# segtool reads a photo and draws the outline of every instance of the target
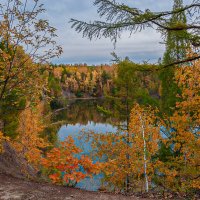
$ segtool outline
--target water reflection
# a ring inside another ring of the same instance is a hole
[[[121,120],[117,112],[118,111],[117,106],[117,102],[113,100],[103,99],[93,99],[91,100],[70,100],[66,108],[56,113],[53,120],[56,122],[60,120],[61,121],[65,121],[67,125],[68,124],[74,125],[79,124],[84,125],[88,125],[88,122],[100,123],[105,124],[105,123],[115,125],[117,125]],[[112,114],[111,115],[107,115],[107,114],[101,112],[97,107],[102,107],[107,109],[108,110],[112,110]]]
[[[87,131],[94,131],[96,133],[100,132],[101,133],[111,132],[115,132],[117,131],[117,127],[107,123],[96,123],[92,121],[87,121],[89,122],[85,125],[83,125],[79,123],[72,125],[73,124],[64,125],[61,127],[58,133],[59,139],[62,141],[66,139],[66,132],[68,137],[69,135],[74,136],[80,135],[79,134],[82,130]]]
[[[68,136],[72,136],[75,140],[75,144],[83,149],[83,153],[87,155],[90,154],[91,148],[90,142],[87,143],[79,138],[81,132],[86,131],[92,131],[98,134],[99,133],[113,132],[113,133],[117,132],[121,120],[114,111],[112,115],[108,115],[99,111],[97,107],[101,106],[109,110],[114,110],[112,109],[116,106],[115,102],[109,100],[104,99],[100,99],[96,100],[78,100],[69,102],[67,108],[60,111],[56,113],[53,120],[56,122],[61,121],[61,126],[58,132],[58,137],[59,141],[64,141]],[[98,190],[100,188],[101,184],[102,175],[101,174],[91,178],[87,178],[76,185],[79,188],[94,191]]]

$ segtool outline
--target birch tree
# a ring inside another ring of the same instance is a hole
[[[146,192],[149,192],[149,185],[151,182],[155,168],[154,169],[153,157],[157,152],[159,148],[160,134],[160,130],[158,118],[156,115],[157,111],[152,108],[148,107],[144,108],[137,104],[136,103],[132,110],[130,120],[130,131],[133,136],[133,151],[134,157],[138,160],[135,164],[135,167],[138,174],[138,175],[142,181],[143,177],[144,177],[145,189]]]

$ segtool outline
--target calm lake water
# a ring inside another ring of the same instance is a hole
[[[69,101],[67,108],[58,112],[53,120],[58,122],[61,121],[61,125],[58,132],[58,137],[59,141],[63,141],[69,136],[73,137],[77,146],[83,149],[83,154],[88,155],[91,150],[90,142],[86,143],[78,138],[83,130],[86,131],[92,131],[96,133],[117,132],[118,128],[117,128],[120,123],[121,118],[120,120],[115,113],[109,116],[98,110],[99,106],[104,107],[111,110],[115,107],[115,102],[111,101],[108,101],[104,99],[100,99],[96,100],[77,100]],[[100,188],[103,175],[100,174],[91,178],[87,178],[82,181],[75,187],[79,188],[92,191],[96,191]]]
[[[89,155],[92,150],[91,146],[91,142],[85,142],[84,137],[80,140],[81,133],[91,131],[97,134],[110,132],[115,133],[120,129],[122,131],[124,125],[126,128],[126,114],[122,108],[123,103],[120,103],[116,101],[107,99],[94,99],[92,100],[68,100],[67,105],[65,109],[60,110],[53,115],[52,122],[55,125],[47,130],[48,133],[53,133],[53,142],[58,142],[63,141],[69,136],[73,137],[76,145],[84,151],[80,154]],[[86,190],[93,191],[97,191],[101,186],[101,181],[103,177],[102,173],[91,178],[87,178],[77,184],[76,187]],[[166,138],[165,134],[167,131],[165,127],[161,127],[161,137]],[[105,112],[105,108],[109,110],[113,112]],[[54,135],[57,130],[57,136]]]

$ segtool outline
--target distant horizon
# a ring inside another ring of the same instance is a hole
[[[80,63],[76,62],[72,63],[56,63],[50,62],[50,64],[55,65],[72,65],[70,66],[77,65],[83,65],[83,67],[85,63],[86,65],[87,66],[97,66],[106,65],[110,66],[114,64],[116,64],[116,62],[104,63],[94,63],[96,64],[92,63],[86,63],[87,62]],[[134,60],[131,60],[131,62],[133,62],[137,64],[141,64],[144,62],[134,62]],[[157,62],[150,62],[152,63],[149,62],[147,63],[152,64],[158,64],[158,60]]]

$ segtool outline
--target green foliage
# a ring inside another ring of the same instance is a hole
[[[112,78],[111,75],[104,70],[103,71],[101,76],[103,84],[105,84],[108,80]]]
[[[104,108],[104,107],[98,105],[97,108],[98,111],[108,116],[112,115],[113,112]]]
[[[78,90],[75,95],[76,95],[77,98],[79,98],[83,97],[83,95],[82,91]]]
[[[176,61],[176,60],[180,60],[185,58],[186,56],[186,52],[189,46],[189,35],[187,31],[183,30],[178,32],[173,30],[167,32],[166,45],[166,51],[164,55],[163,62],[164,65],[167,65]],[[162,83],[162,84],[161,107],[162,111],[171,116],[173,112],[173,108],[174,108],[177,101],[177,95],[179,91],[178,87],[174,80],[175,76],[174,71],[175,73],[175,66],[173,66],[165,69],[161,71],[160,76]],[[169,24],[171,27],[176,26],[186,26],[187,20],[186,21],[186,16],[184,12],[180,12],[182,13],[173,14],[170,20]],[[179,9],[183,8],[183,1],[181,0],[174,0],[174,6],[173,10],[175,11]]]
[[[54,38],[56,37],[54,28],[50,26],[47,20],[41,19],[38,16],[45,11],[39,1],[26,1],[11,0],[3,2],[0,6],[0,62],[0,120],[3,126],[1,131],[7,136],[14,139],[17,135],[17,128],[19,120],[18,118],[20,113],[27,107],[31,107],[39,102],[44,96],[44,87],[46,90],[44,80],[41,74],[44,70],[44,63],[49,59],[59,55],[62,51],[60,47],[56,45]]]
[[[162,83],[161,100],[161,110],[165,113],[169,115],[171,115],[173,114],[176,103],[178,100],[177,96],[179,92],[179,89],[177,85],[174,81],[174,76],[175,76],[174,72],[175,70],[174,68],[176,67],[169,67],[169,68],[162,71],[160,75],[160,78]]]
[[[53,96],[55,97],[59,97],[61,96],[62,88],[61,90],[60,80],[57,78],[52,75],[54,74],[50,74],[48,80],[48,85],[50,89]]]
[[[160,142],[160,147],[158,152],[156,158],[163,162],[168,162],[170,158],[171,156],[172,158],[173,154],[170,146],[166,146],[163,142]]]
[[[98,106],[98,110],[103,113],[109,116],[111,115],[124,121],[128,124],[130,111],[134,102],[139,102],[140,104],[156,106],[158,105],[158,90],[159,86],[158,73],[153,73],[149,74],[143,69],[149,69],[153,65],[145,64],[137,64],[132,62],[127,58],[124,60],[118,60],[119,62],[116,67],[116,75],[113,81],[114,83],[112,88],[110,92],[106,94],[106,98],[111,101],[113,101],[112,105],[112,109],[106,107]],[[159,67],[154,65],[152,69]],[[104,73],[104,76],[107,77],[106,73]]]
[[[146,106],[150,105],[154,107],[158,107],[159,103],[159,99],[154,97],[150,95],[148,91],[143,90],[145,89],[140,89],[142,90],[138,91],[137,95],[138,103],[141,105],[148,105]]]
[[[63,108],[63,105],[61,101],[60,102],[58,98],[55,98],[50,101],[50,106],[52,110],[57,110],[55,109]]]
[[[44,129],[40,135],[41,137],[47,139],[47,140],[50,144],[55,145],[58,139],[57,132],[57,130],[60,128],[54,125],[55,126],[51,125],[50,125]],[[50,146],[49,148],[51,148]]]
[[[82,33],[83,37],[86,37],[90,39],[97,38],[109,38],[115,43],[124,31],[128,31],[131,35],[147,28],[155,28],[162,34],[166,36],[166,33],[172,33],[177,36],[183,40],[187,40],[191,45],[195,47],[196,54],[192,58],[191,60],[196,60],[200,58],[199,51],[199,46],[200,42],[198,37],[199,35],[199,18],[193,13],[198,13],[200,9],[198,2],[198,0],[190,3],[189,5],[183,6],[183,0],[175,0],[174,7],[172,11],[152,11],[147,7],[142,10],[134,6],[130,6],[128,2],[124,3],[113,0],[95,0],[94,4],[97,8],[97,12],[101,18],[105,19],[104,21],[98,20],[87,22],[75,19],[71,19],[72,26],[78,33]],[[183,63],[188,61],[179,57],[181,58],[175,61]],[[185,34],[186,30],[190,30],[190,34]],[[186,21],[187,15],[190,20]],[[177,62],[171,62],[170,67],[173,63]],[[163,66],[167,67],[170,65],[165,65]],[[194,38],[197,38],[196,42]]]
[[[2,120],[4,125],[3,130],[2,130],[5,136],[8,136],[13,139],[17,136],[18,118],[19,115],[21,111],[25,108],[26,102],[26,101],[25,97],[22,97],[22,95],[20,91],[15,89],[10,92],[10,94],[7,94],[3,101],[0,101],[0,120]]]

